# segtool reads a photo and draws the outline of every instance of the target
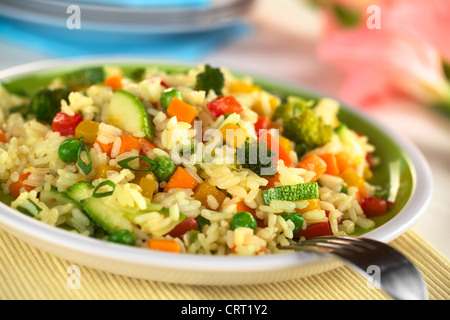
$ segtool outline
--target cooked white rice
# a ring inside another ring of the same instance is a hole
[[[28,103],[27,99],[8,92],[4,87],[0,86],[0,127],[8,139],[6,143],[0,142],[0,184],[4,193],[9,194],[11,184],[17,182],[21,173],[31,172],[24,184],[33,187],[29,192],[22,188],[20,196],[11,203],[12,208],[20,208],[28,199],[41,209],[36,219],[54,226],[64,226],[74,232],[88,236],[94,236],[96,226],[86,213],[70,204],[50,206],[39,200],[39,191],[54,188],[62,193],[78,181],[89,181],[94,188],[107,179],[115,183],[115,191],[105,200],[107,205],[133,213],[130,222],[138,246],[152,238],[174,239],[181,246],[180,251],[194,254],[245,255],[266,254],[279,252],[278,247],[297,241],[294,233],[295,225],[291,220],[283,218],[283,214],[306,209],[308,201],[289,201],[275,200],[265,205],[262,198],[262,191],[268,184],[268,180],[249,169],[235,167],[233,146],[206,139],[196,145],[197,152],[191,155],[183,167],[198,183],[206,182],[227,196],[223,202],[212,194],[206,196],[206,204],[198,200],[193,189],[173,189],[164,193],[165,182],[157,182],[151,202],[168,209],[168,213],[148,208],[148,203],[133,171],[139,164],[139,160],[130,163],[130,168],[123,169],[118,163],[122,160],[140,155],[138,149],[121,154],[121,136],[125,131],[105,122],[105,111],[113,95],[111,88],[101,84],[93,84],[83,91],[69,93],[68,102],[61,100],[61,111],[69,115],[80,113],[84,119],[100,122],[97,140],[90,148],[93,170],[87,176],[76,163],[65,163],[58,157],[58,148],[67,137],[52,131],[51,126],[9,111],[14,107]],[[193,90],[197,75],[205,69],[203,65],[183,73],[167,73],[156,68],[147,68],[144,80],[136,82],[127,78],[122,79],[123,89],[131,93],[143,102],[154,124],[154,149],[148,151],[146,155],[150,160],[160,156],[174,157],[180,153],[180,146],[189,147],[194,139],[211,128],[220,129],[227,124],[237,124],[251,140],[257,138],[254,125],[259,116],[271,117],[273,110],[270,99],[274,96],[262,90],[233,93],[244,109],[240,114],[235,113],[214,119],[206,105],[218,96],[212,91]],[[302,229],[319,222],[329,222],[332,234],[346,235],[354,233],[357,227],[369,229],[375,226],[374,222],[366,217],[357,198],[358,188],[348,187],[347,193],[341,192],[344,181],[341,177],[322,174],[319,179],[320,207],[303,213],[304,223]],[[196,120],[202,123],[201,131],[194,125],[180,121],[175,117],[169,117],[159,102],[166,85],[180,90],[184,101],[198,110]],[[279,179],[274,183],[274,187],[300,184],[312,181],[316,173],[293,166],[287,166],[281,159],[276,165]],[[262,225],[255,230],[243,227],[231,230],[231,220],[238,210],[237,203],[242,203],[249,207]],[[198,233],[187,232],[181,237],[173,237],[167,234],[180,222],[181,216],[189,218],[203,217],[209,221]],[[338,103],[330,99],[322,99],[315,108],[315,112],[323,117],[324,122],[333,125],[337,120]],[[318,154],[347,151],[334,135],[329,143],[310,152]],[[221,68],[225,79],[224,94],[230,94],[230,86],[237,82],[252,84],[250,78],[238,79],[226,69]],[[362,152],[370,152],[374,150],[365,136],[356,138]],[[124,77],[120,68],[109,66],[106,74]],[[355,168],[356,173],[362,177],[366,163],[362,160]],[[106,177],[100,177],[96,174],[102,166],[110,166]],[[111,154],[103,153],[99,144],[112,144]],[[292,150],[289,154],[294,165],[298,163],[297,154]],[[263,114],[258,114],[252,107],[258,102]],[[129,133],[136,137],[143,137],[144,133],[140,131]],[[366,182],[365,187],[369,194],[375,189]]]

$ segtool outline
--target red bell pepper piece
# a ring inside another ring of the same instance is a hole
[[[187,218],[175,226],[168,234],[173,237],[180,237],[190,230],[198,230],[198,226],[197,222],[195,218]]]
[[[317,223],[309,226],[308,225],[306,229],[300,231],[294,235],[295,238],[299,238],[303,236],[307,240],[311,239],[315,237],[331,235],[331,229],[328,221],[324,222]]]
[[[271,128],[271,124],[272,124],[269,118],[260,116],[262,117],[259,117],[254,125],[255,130],[258,137],[265,131]],[[261,132],[259,131],[262,130]]]
[[[52,125],[53,130],[54,132],[58,132],[63,136],[74,135],[75,133],[75,129],[79,123],[83,120],[83,118],[80,114],[76,113],[75,114],[71,116],[65,113],[59,112],[61,113],[57,113],[53,120]]]
[[[238,102],[234,96],[230,95],[226,96],[220,96],[215,99],[207,104],[207,106],[213,116],[217,117],[230,113],[238,113],[238,114],[243,111],[243,108],[239,102]]]

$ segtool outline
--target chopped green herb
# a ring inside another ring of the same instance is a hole
[[[87,175],[92,171],[93,167],[92,159],[89,150],[87,146],[84,142],[81,142],[81,144],[78,150],[77,157],[77,163],[81,170]],[[84,151],[86,155],[88,160],[86,164],[82,158],[82,154]]]
[[[134,171],[152,171],[156,169],[157,165],[157,163],[146,156],[133,156],[135,157],[130,157],[120,161],[117,164],[123,168],[128,169]],[[143,160],[149,164],[150,165],[148,168],[144,169],[135,169],[130,166],[129,163],[134,160],[139,158]]]
[[[106,180],[102,182],[95,188],[92,196],[96,198],[100,198],[109,196],[113,194],[116,186],[115,183],[109,180]],[[107,191],[105,192],[100,192],[99,194],[98,190],[105,186],[109,186],[112,190]]]
[[[189,233],[189,243],[192,244],[198,239],[199,231],[197,230],[191,229]]]
[[[202,216],[201,217],[200,215],[195,218],[197,222],[198,228],[198,229],[201,233],[205,225],[209,225],[211,224],[210,221]]]

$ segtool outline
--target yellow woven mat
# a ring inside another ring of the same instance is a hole
[[[239,286],[197,286],[170,284],[130,278],[88,268],[81,266],[82,288],[70,290],[67,285],[67,267],[73,264],[69,261],[64,260],[37,249],[11,236],[4,231],[0,231],[0,246],[2,250],[0,257],[0,300],[29,300],[38,299],[42,300],[77,299],[93,300],[97,299],[174,300],[285,300],[293,299],[302,300],[331,300],[335,299],[358,300],[390,299],[376,289],[369,289],[366,281],[347,266],[342,266],[324,273],[296,280],[266,284]],[[430,300],[448,300],[450,296],[450,265],[448,259],[414,231],[411,230],[391,242],[391,245],[409,257],[422,273],[428,288]]]

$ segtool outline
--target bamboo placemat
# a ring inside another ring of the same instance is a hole
[[[0,230],[0,247],[2,251],[0,258],[0,299],[5,300],[120,300],[268,300],[376,300],[391,299],[376,289],[370,288],[364,278],[345,265],[323,273],[290,281],[240,286],[205,286],[170,284],[126,277],[81,266],[80,271],[82,276],[79,289],[70,289],[67,282],[68,276],[67,269],[72,263],[35,248]],[[429,298],[433,300],[448,300],[450,296],[450,267],[449,260],[413,230],[410,230],[390,243],[395,248],[406,255],[418,268],[423,275],[429,291]]]

